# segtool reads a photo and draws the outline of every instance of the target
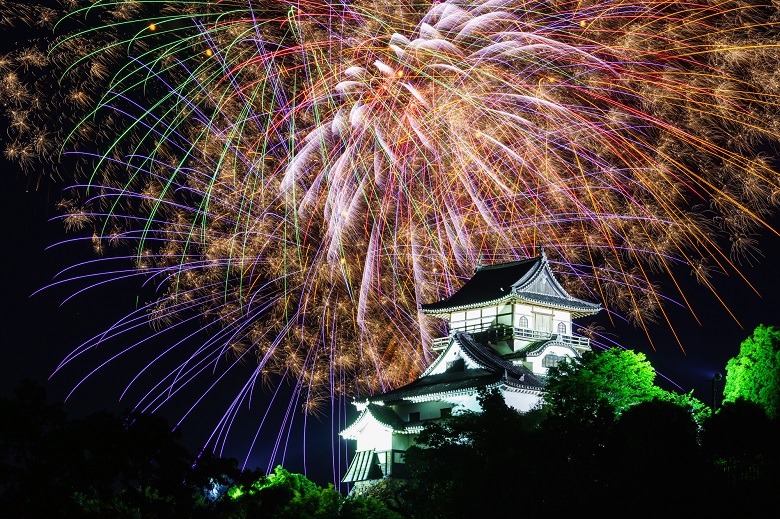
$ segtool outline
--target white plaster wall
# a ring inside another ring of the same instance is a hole
[[[551,345],[546,348],[538,357],[527,357],[527,364],[530,363],[533,374],[546,375],[548,368],[542,367],[542,360],[546,355],[551,354],[562,356],[566,356],[572,358],[577,356],[570,348],[556,345]]]
[[[357,438],[356,451],[372,450],[371,449],[379,451],[391,449],[392,443],[392,432],[379,424],[372,420],[367,422],[365,426],[356,434]]]
[[[466,411],[480,411],[476,393],[454,396],[448,396],[443,400],[428,401],[402,405],[393,406],[393,409],[404,422],[409,421],[409,413],[420,412],[420,420],[427,420],[441,418],[441,408],[451,408],[454,415]]]
[[[394,434],[392,440],[392,448],[396,450],[405,450],[414,444],[415,435],[407,434]]]
[[[516,304],[514,314],[514,327],[520,327],[520,317],[524,315],[527,319],[529,328],[535,328],[534,323],[534,312],[549,314],[552,310],[548,307],[534,305]],[[569,311],[552,309],[553,325],[552,334],[557,333],[558,324],[562,322],[566,325],[566,335],[571,335],[572,327],[571,313]]]
[[[409,421],[409,413],[420,412],[420,420],[426,420],[434,418],[439,418],[441,413],[440,409],[443,407],[448,407],[449,405],[441,401],[427,401],[400,406],[394,406],[394,410],[403,421]]]
[[[451,396],[447,397],[447,401],[452,405],[454,414],[466,411],[480,411],[481,409],[477,401],[477,393],[471,393],[471,394],[456,396]]]
[[[534,408],[541,400],[541,394],[531,394],[512,391],[507,390],[503,392],[505,401],[508,406],[512,407],[521,412],[527,412]]]

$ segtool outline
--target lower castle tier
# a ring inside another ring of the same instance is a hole
[[[595,314],[601,309],[600,305],[574,298],[565,291],[552,274],[546,256],[542,256],[516,262],[477,267],[472,277],[456,292],[442,301],[421,306],[421,312],[448,320],[450,334],[433,341],[432,350],[441,352],[434,362],[414,382],[387,392],[354,402],[359,412],[358,418],[340,434],[344,439],[357,441],[355,455],[343,479],[356,489],[386,477],[406,477],[404,456],[427,420],[439,419],[463,411],[480,411],[476,396],[481,388],[498,388],[507,404],[523,413],[538,405],[543,391],[547,369],[568,357],[578,357],[590,348],[589,339],[572,335],[572,319]]]

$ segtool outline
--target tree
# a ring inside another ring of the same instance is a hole
[[[577,416],[586,421],[599,414],[601,408],[607,408],[613,412],[616,417],[630,407],[640,402],[661,398],[667,399],[671,396],[665,391],[654,384],[656,373],[644,354],[618,348],[612,348],[598,353],[594,351],[584,353],[582,357],[561,363],[549,370],[544,397],[544,405],[552,414]]]
[[[541,484],[534,470],[538,465],[533,461],[532,447],[538,435],[536,413],[524,415],[507,406],[499,391],[482,390],[477,398],[482,408],[482,413],[466,412],[443,420],[427,422],[416,441],[416,445],[407,450],[406,463],[413,479],[405,496],[407,501],[413,505],[408,511],[413,517],[436,518],[495,516],[518,509],[517,475],[522,473],[525,480]],[[541,503],[537,497],[523,502],[524,511],[528,512]]]
[[[19,385],[14,399],[0,398],[0,515],[3,519],[72,517],[153,518],[157,517],[220,518],[242,519],[250,517],[376,519],[399,519],[384,504],[372,498],[351,498],[342,496],[330,485],[323,489],[303,476],[279,468],[268,477],[257,471],[239,469],[235,458],[221,458],[205,453],[196,456],[180,443],[181,437],[160,415],[131,413],[121,417],[108,412],[100,412],[75,420],[69,419],[60,404],[47,404],[45,389],[40,384],[29,381]]]
[[[601,483],[609,474],[604,474],[605,442],[610,435],[620,414],[638,403],[659,398],[670,399],[670,395],[654,384],[655,372],[643,354],[619,348],[614,348],[599,352],[586,352],[582,357],[563,362],[549,369],[543,400],[545,439],[551,453],[550,465],[566,479],[566,485],[582,489],[583,494],[600,491]],[[566,445],[566,449],[552,448],[555,444]]]
[[[606,443],[603,471],[604,479],[602,483],[606,487],[610,502],[620,510],[644,502],[644,513],[662,514],[674,516],[703,516],[716,515],[710,500],[702,500],[699,496],[707,495],[711,490],[711,470],[700,448],[698,440],[698,427],[689,409],[672,401],[655,399],[638,403],[624,411],[618,419]]]
[[[515,514],[521,506],[523,514],[570,515],[594,512],[602,516],[621,516],[641,503],[643,514],[685,514],[714,515],[720,505],[709,499],[715,475],[699,444],[699,433],[711,410],[691,395],[665,391],[654,384],[655,372],[643,354],[619,349],[587,354],[550,370],[542,406],[523,415],[508,407],[497,391],[480,394],[481,413],[466,413],[426,424],[415,445],[407,451],[406,464],[413,476],[406,498],[413,517],[471,517]]]
[[[721,515],[731,515],[743,517],[760,517],[766,515],[765,511],[780,508],[780,496],[777,491],[780,480],[780,446],[776,443],[780,432],[780,420],[769,420],[763,405],[738,397],[734,402],[725,402],[707,422],[702,435],[702,447],[714,469],[715,480],[713,488],[722,495],[738,495],[741,499],[720,501]]]
[[[0,398],[0,489],[0,509],[3,517],[17,518],[32,517],[61,517],[72,516],[78,512],[78,507],[69,500],[74,488],[71,475],[74,458],[72,451],[67,448],[66,432],[68,427],[67,415],[60,404],[48,404],[45,389],[38,383],[26,380],[17,387],[13,398]]]
[[[302,475],[290,472],[278,466],[271,475],[259,477],[251,484],[231,489],[228,494],[233,502],[230,515],[219,515],[223,517],[259,518],[270,517],[282,519],[374,519],[402,519],[399,515],[391,511],[382,503],[371,497],[346,498],[336,491],[332,483],[325,487],[321,487]],[[221,511],[228,510],[222,506]]]
[[[727,362],[726,369],[727,374],[724,388],[724,402],[734,402],[739,398],[762,405],[770,419],[780,418],[780,331],[776,327],[759,324],[754,330],[751,336],[747,338],[741,343],[738,355]]]

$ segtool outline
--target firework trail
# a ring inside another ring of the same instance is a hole
[[[759,259],[758,235],[780,200],[780,182],[768,155],[780,130],[777,8],[771,4],[740,2],[683,3],[654,1],[540,2],[510,0],[425,2],[228,1],[195,3],[115,2],[96,0],[82,8],[74,1],[64,6],[66,32],[54,40],[46,56],[60,56],[58,72],[69,82],[91,73],[90,96],[70,95],[69,130],[50,149],[77,151],[82,177],[63,205],[67,227],[95,230],[90,238],[102,259],[75,266],[62,282],[89,279],[87,286],[138,276],[155,289],[147,304],[68,356],[63,365],[108,340],[150,323],[159,334],[170,334],[196,319],[208,339],[174,341],[149,364],[179,354],[182,361],[138,403],[153,411],[202,375],[217,370],[217,381],[246,359],[255,367],[214,433],[223,441],[233,419],[258,382],[278,389],[281,380],[292,381],[307,412],[329,405],[331,397],[387,389],[411,381],[430,362],[429,339],[441,331],[417,312],[418,304],[443,298],[459,286],[478,260],[496,262],[528,257],[544,249],[570,293],[602,302],[614,319],[626,319],[647,331],[650,322],[665,321],[668,304],[690,305],[678,279],[689,272],[716,297],[713,273],[740,273],[739,265]],[[26,87],[19,80],[24,48],[1,61],[3,93]],[[18,152],[47,130],[43,122],[32,130],[15,125],[5,154],[24,163]],[[10,120],[19,110],[35,116],[27,95],[6,95]],[[665,279],[671,293],[658,290],[657,279]]]

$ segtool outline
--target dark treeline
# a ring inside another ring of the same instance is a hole
[[[279,468],[267,475],[255,470],[240,470],[235,459],[190,452],[180,441],[180,436],[162,416],[152,414],[123,415],[101,412],[79,419],[70,419],[61,404],[48,404],[43,385],[28,380],[17,387],[14,398],[0,398],[0,519],[31,518],[251,518],[255,517],[304,518],[398,518],[382,503],[370,497],[345,498],[330,485],[323,488],[303,476]]]
[[[479,395],[483,413],[468,413],[427,425],[405,458],[413,478],[407,486],[392,490],[393,497],[408,516],[431,518],[492,517],[540,514],[562,517],[592,513],[599,517],[775,517],[780,509],[780,348],[780,329],[760,326],[742,343],[739,355],[728,362],[723,404],[714,412],[691,394],[668,392],[655,385],[655,372],[643,354],[617,348],[601,352],[590,352],[570,363],[566,361],[549,370],[542,406],[523,415],[508,407],[499,393],[487,391]],[[380,496],[390,485],[381,485],[366,494]]]
[[[69,419],[61,404],[48,404],[43,386],[30,381],[19,385],[13,398],[0,398],[0,518],[110,517],[114,518],[197,517],[252,518],[469,518],[543,514],[558,517],[591,512],[603,517],[774,517],[780,502],[780,329],[759,326],[727,365],[723,403],[715,412],[692,395],[665,391],[654,384],[655,372],[643,354],[617,348],[592,353],[550,369],[542,406],[523,415],[508,407],[497,390],[483,390],[479,396],[482,412],[457,414],[447,419],[429,422],[405,456],[409,480],[385,479],[344,496],[331,485],[324,487],[279,467],[271,474],[239,469],[236,460],[189,452],[168,422],[158,415],[97,413],[84,418]]]
[[[543,401],[538,408],[522,415],[507,406],[498,391],[483,391],[480,397],[482,413],[465,413],[427,424],[405,457],[412,478],[405,484],[384,480],[363,493],[386,501],[407,517],[432,519],[542,515],[556,517],[577,517],[585,513],[600,517],[775,517],[780,506],[780,340],[780,329],[760,325],[740,346],[739,354],[727,363],[723,403],[715,412],[692,395],[665,391],[655,384],[656,372],[643,354],[617,348],[584,354],[581,358],[549,369]]]
[[[417,440],[426,448],[412,447],[407,453],[407,463],[413,477],[408,485],[389,491],[385,483],[366,495],[391,495],[406,516],[418,518],[447,518],[494,517],[535,514],[561,518],[586,513],[604,517],[774,517],[779,507],[780,428],[757,404],[742,400],[724,404],[718,413],[706,419],[702,427],[697,425],[689,410],[676,403],[659,399],[640,402],[615,418],[605,411],[587,422],[573,417],[553,417],[535,412],[520,414],[507,407],[499,394],[489,392],[482,397],[483,413],[451,417],[448,422],[429,426]]]

